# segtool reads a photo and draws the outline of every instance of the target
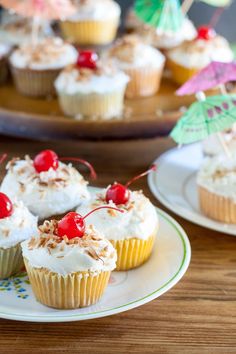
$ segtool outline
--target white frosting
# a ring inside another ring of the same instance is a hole
[[[76,238],[79,242],[74,244],[61,239],[59,243],[55,243],[55,248],[46,247],[53,241],[49,239],[47,243],[41,247],[38,245],[42,237],[48,237],[50,234],[45,234],[41,235],[37,243],[37,239],[33,240],[34,245],[32,247],[32,241],[28,240],[22,243],[22,249],[23,255],[28,261],[32,268],[45,268],[51,271],[65,276],[71,273],[83,271],[89,271],[95,275],[103,271],[112,271],[116,266],[117,254],[114,248],[109,241],[105,239],[101,233],[97,232],[94,228],[90,226],[86,228],[85,236],[81,239]],[[91,239],[90,236],[95,236],[96,239]]]
[[[1,191],[6,194],[11,198],[16,197],[24,202],[31,212],[39,217],[39,219],[43,219],[53,215],[60,215],[78,206],[81,202],[89,197],[89,193],[87,189],[87,183],[80,174],[71,164],[67,165],[60,162],[57,170],[50,169],[46,172],[37,173],[34,168],[32,160],[28,158],[25,160],[19,160],[12,164],[8,165],[8,171],[1,185]]]
[[[138,43],[133,47],[132,54],[132,58],[127,57],[128,60],[120,60],[122,59],[116,57],[115,55],[113,58],[115,63],[119,68],[123,70],[131,68],[151,67],[152,68],[160,68],[164,65],[165,61],[165,58],[163,54],[159,51],[153,47],[143,43]],[[129,51],[127,51],[127,56],[129,53]],[[125,53],[125,48],[124,51]]]
[[[233,154],[232,158],[227,158],[224,153],[215,157],[206,159],[201,167],[197,177],[197,184],[208,190],[213,193],[223,196],[228,197],[236,201],[236,154]]]
[[[76,0],[78,9],[77,13],[68,20],[73,21],[81,21],[94,20],[103,21],[112,19],[116,19],[120,17],[121,11],[120,6],[115,1],[109,0],[87,0],[79,1],[81,0]]]
[[[204,155],[205,154],[211,156],[215,156],[224,153],[224,149],[223,148],[221,143],[220,145],[219,139],[216,134],[211,134],[208,138],[204,140],[202,146]],[[228,131],[221,134],[228,148],[232,153],[236,152],[236,132],[234,131]]]
[[[129,80],[129,78],[126,74],[121,71],[117,71],[114,73],[105,73],[100,75],[92,74],[89,78],[82,80],[77,80],[80,74],[78,69],[75,68],[70,71],[64,70],[66,71],[61,72],[55,82],[55,87],[58,93],[65,93],[71,95],[80,93],[83,94],[87,94],[94,93],[101,94],[119,91],[120,90],[124,90]]]
[[[155,208],[151,203],[148,198],[145,197],[142,192],[132,191],[131,193],[129,202],[125,205],[118,206],[126,211],[123,213],[117,212],[112,210],[104,209],[99,210],[87,217],[87,222],[93,224],[97,230],[102,232],[107,239],[112,240],[121,240],[135,238],[146,240],[158,228],[158,217]],[[99,193],[89,201],[81,205],[76,211],[82,215],[85,215],[97,206],[103,205],[107,202],[104,202],[106,190],[103,190],[102,193]],[[114,203],[110,201],[108,206],[117,207]]]
[[[8,45],[3,43],[0,43],[0,59],[6,57],[10,52],[11,48],[12,47]]]
[[[14,14],[10,14],[3,10],[2,18],[2,22],[0,26],[0,34],[1,42],[14,46],[17,45],[21,45],[32,41],[32,20],[21,17]],[[41,23],[38,35],[40,39],[53,35],[53,32],[49,22],[45,20],[41,22]]]
[[[37,228],[37,217],[33,216],[29,211],[23,204],[22,202],[16,201],[13,204],[13,212],[11,216],[1,219],[0,220],[0,248],[6,249],[14,246],[38,233]]]
[[[234,57],[233,53],[226,39],[222,37],[217,35],[216,37],[207,41],[197,39],[192,41],[188,43],[184,43],[183,45],[173,49],[168,52],[168,57],[173,61],[185,67],[190,68],[202,68],[208,65],[212,61],[227,62],[231,62]]]
[[[36,46],[32,46],[32,44],[27,44],[14,51],[10,57],[10,63],[15,67],[23,69],[28,68],[35,70],[60,69],[64,69],[63,68],[68,65],[73,64],[77,61],[78,54],[77,50],[71,45],[66,43],[60,38],[52,38],[54,37],[40,41]]]

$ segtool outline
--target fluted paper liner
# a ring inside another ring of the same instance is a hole
[[[236,223],[236,203],[230,198],[229,198],[215,194],[204,188],[200,186],[198,186],[199,196],[200,207],[203,213],[210,218],[211,218],[224,223]]]
[[[112,42],[116,36],[116,34],[119,22],[117,17],[117,19],[106,21],[77,21],[79,22],[71,21],[60,21],[60,27],[64,38],[73,43],[83,45],[103,45],[108,44]]]
[[[188,68],[176,63],[175,62],[168,58],[167,62],[167,66],[171,71],[172,77],[175,82],[180,85],[184,84],[187,81],[200,70],[196,69],[198,68]]]
[[[163,71],[164,64],[159,68],[140,68],[128,69],[124,70],[130,78],[129,82],[126,89],[126,97],[130,98],[150,96],[154,95],[159,89]]]
[[[109,240],[117,251],[117,256],[116,271],[122,271],[132,269],[137,267],[147,261],[151,254],[156,236],[156,232],[146,240],[139,239],[135,238],[128,239],[115,241],[113,240]]]
[[[11,66],[11,70],[16,88],[21,94],[31,97],[45,97],[55,95],[54,83],[56,79],[60,72],[60,70],[56,69],[42,70],[24,69],[18,68]]]
[[[93,93],[89,94],[80,94],[70,95],[63,93],[58,92],[61,108],[66,115],[78,118],[79,119],[85,118],[90,119],[96,119],[100,118],[105,119],[110,119],[114,117],[119,117],[123,111],[124,93],[124,89],[116,92],[100,94]]]
[[[16,246],[6,249],[0,248],[0,279],[3,279],[11,276],[17,273],[23,268],[24,264],[22,254],[22,252],[20,244],[17,244]]]
[[[78,272],[63,276],[59,274],[51,272],[44,268],[39,269],[31,267],[27,260],[24,258],[25,265],[33,291],[37,300],[41,303],[47,306],[59,309],[73,309],[92,305],[99,301],[103,294],[107,286],[111,271],[101,272],[97,275],[87,272]]]

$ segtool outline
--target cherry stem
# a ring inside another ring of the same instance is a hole
[[[221,8],[217,8],[213,14],[212,18],[210,19],[209,26],[210,28],[214,28],[219,21],[219,20],[221,16],[225,10],[225,8],[223,7],[219,7]]]
[[[148,170],[131,179],[131,180],[126,183],[127,184],[124,186],[128,188],[132,183],[141,178],[145,176],[151,172],[154,171],[156,171],[157,168],[156,165],[152,165]]]
[[[5,153],[3,153],[0,158],[0,165],[2,163],[6,160],[7,156],[7,154]]]
[[[124,213],[124,210],[118,208],[107,206],[102,206],[98,207],[94,209],[88,213],[83,217],[82,216],[83,221],[85,219],[90,215],[96,211],[102,209],[109,209],[117,211],[121,213]]]
[[[91,177],[92,179],[96,179],[97,177],[97,175],[94,168],[93,167],[88,161],[78,158],[72,157],[63,157],[59,159],[62,161],[71,161],[78,162],[82,164],[83,164],[89,168]]]

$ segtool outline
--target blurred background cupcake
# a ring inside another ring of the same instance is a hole
[[[130,98],[155,95],[154,94],[158,91],[166,58],[158,50],[153,47],[143,43],[136,35],[127,35],[117,41],[113,47],[108,51],[108,56],[113,59],[116,66],[127,74],[130,78],[126,91],[126,96]]]
[[[70,64],[75,63],[77,56],[77,50],[71,45],[65,42],[60,37],[52,37],[39,41],[35,46],[31,42],[21,46],[13,52],[10,58],[10,65],[15,85],[18,91],[24,95],[35,97],[44,97],[53,95],[55,93],[54,84],[55,79],[63,68]]]
[[[60,22],[60,27],[64,38],[74,43],[82,45],[103,45],[108,44],[113,41],[116,36],[117,31],[120,21],[121,10],[119,4],[112,0],[73,0],[77,7],[77,13],[70,18]]]
[[[203,27],[199,27],[197,37],[191,41],[187,41],[175,48],[170,50],[167,54],[168,62],[168,66],[171,70],[174,81],[179,84],[182,84],[207,65],[212,61],[227,62],[231,62],[234,57],[233,53],[227,40],[223,37],[219,35],[212,28],[205,26],[201,26]]]
[[[111,119],[116,117],[120,117],[123,111],[124,96],[129,77],[123,72],[114,66],[112,62],[108,60],[101,60],[99,61],[96,53],[89,51],[84,51],[79,54],[77,64],[70,66],[64,70],[62,72],[56,80],[55,85],[61,107],[64,113],[77,119]]]

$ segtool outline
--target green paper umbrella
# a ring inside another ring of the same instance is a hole
[[[211,134],[219,132],[229,128],[236,122],[236,95],[232,95],[210,96],[205,98],[203,93],[203,100],[193,103],[179,121],[172,131],[170,135],[179,145],[187,144],[202,140],[206,138]]]
[[[224,7],[230,5],[230,2],[231,4],[232,0],[200,0],[203,2],[207,3],[209,5],[217,7]]]
[[[177,32],[182,26],[184,17],[180,5],[179,0],[136,0],[134,7],[136,15],[143,21],[148,24],[156,28],[158,32],[162,33],[171,32]]]

